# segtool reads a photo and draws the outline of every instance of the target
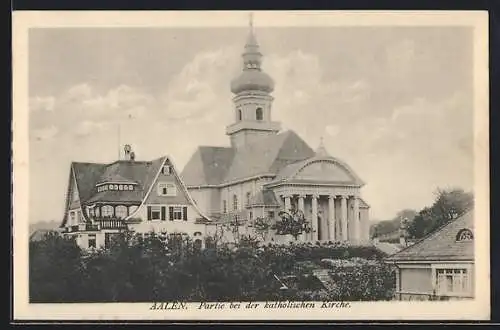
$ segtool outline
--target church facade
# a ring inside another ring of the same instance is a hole
[[[361,189],[365,184],[346,163],[328,154],[322,143],[315,151],[295,131],[281,131],[280,123],[272,120],[274,80],[261,69],[262,56],[252,25],[242,55],[243,65],[242,72],[232,80],[230,86],[233,97],[234,122],[229,124],[225,130],[231,142],[229,147],[199,146],[180,174],[198,208],[215,223],[223,223],[236,218],[249,227],[258,217],[270,222],[277,221],[279,211],[294,209],[302,211],[313,231],[300,235],[299,240],[310,242],[325,241],[342,241],[354,244],[369,243],[369,206],[361,197]]]

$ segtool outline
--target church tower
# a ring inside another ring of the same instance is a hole
[[[241,74],[231,81],[231,91],[235,96],[233,97],[235,122],[226,128],[226,134],[230,136],[231,140],[231,145],[235,148],[240,148],[261,138],[270,135],[277,134],[280,129],[280,123],[271,121],[271,108],[273,100],[271,94],[274,89],[274,82],[270,76],[261,70],[262,56],[253,29],[253,19],[250,15],[250,31],[244,49],[242,56],[243,62],[243,66]]]

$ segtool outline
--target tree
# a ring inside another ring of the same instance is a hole
[[[436,197],[434,202],[430,207],[426,207],[421,210],[410,223],[408,227],[408,233],[411,238],[420,238],[437,229],[445,224],[458,218],[473,208],[474,200],[473,194],[460,189],[451,189],[447,190],[441,189],[436,190]]]
[[[309,224],[306,220],[303,212],[299,210],[295,210],[291,209],[290,212],[284,211],[280,211],[278,215],[279,215],[280,219],[270,228],[276,230],[276,235],[292,235],[296,241],[302,233],[307,233],[311,232],[311,228]]]
[[[269,231],[270,227],[271,229],[270,219],[266,219],[261,217],[259,217],[255,219],[254,225],[254,229],[256,233],[261,239],[263,241],[265,241],[268,235]]]

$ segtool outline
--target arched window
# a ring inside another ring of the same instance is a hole
[[[236,211],[238,210],[238,199],[237,195],[233,195],[233,210]]]
[[[468,241],[473,240],[473,234],[471,230],[467,229],[463,229],[459,231],[456,237],[456,241]]]
[[[242,119],[242,113],[241,109],[238,109],[238,120],[241,121]]]
[[[106,205],[102,207],[101,212],[102,217],[112,217],[114,214],[114,210],[113,206],[107,205]]]
[[[118,206],[117,206],[115,211],[116,213],[116,217],[119,218],[123,219],[127,217],[127,207],[122,205]]]
[[[256,109],[256,120],[260,121],[263,120],[263,112],[262,107],[261,109],[260,107]]]

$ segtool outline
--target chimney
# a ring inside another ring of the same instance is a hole
[[[131,153],[133,153],[130,145],[128,144],[127,143],[124,147],[124,160],[128,161],[131,160]]]

